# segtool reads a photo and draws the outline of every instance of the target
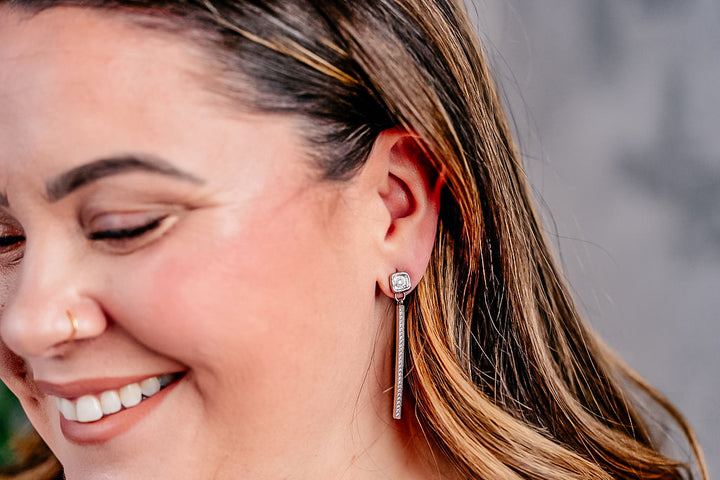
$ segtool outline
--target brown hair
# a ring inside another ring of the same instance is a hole
[[[463,5],[458,0],[262,0],[220,1],[0,0],[33,12],[62,5],[117,10],[142,25],[176,33],[206,47],[211,61],[222,70],[221,91],[243,108],[299,116],[311,127],[306,138],[326,181],[341,181],[361,166],[379,132],[396,125],[417,133],[447,186],[443,196],[436,242],[428,270],[410,300],[408,382],[415,409],[414,419],[432,444],[467,478],[580,479],[644,478],[665,479],[692,477],[692,468],[665,456],[639,408],[638,394],[649,400],[682,430],[695,456],[701,478],[708,478],[702,454],[693,432],[676,409],[604,347],[584,323],[553,260],[485,60]]]

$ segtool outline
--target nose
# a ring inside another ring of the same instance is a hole
[[[9,277],[4,309],[0,318],[0,338],[11,351],[25,359],[55,356],[76,342],[99,335],[106,329],[106,323],[103,311],[84,288],[90,283],[87,272],[82,267],[82,258],[76,258],[72,250],[63,248],[55,242],[38,242],[33,245],[28,240],[24,257]]]

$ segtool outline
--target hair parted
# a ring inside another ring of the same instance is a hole
[[[427,272],[408,301],[408,380],[417,422],[435,450],[445,455],[463,476],[475,479],[675,479],[692,477],[693,469],[664,455],[634,399],[633,391],[645,396],[680,427],[694,453],[701,478],[708,478],[702,454],[693,432],[676,409],[604,347],[584,323],[550,251],[490,73],[461,0],[253,0],[230,1],[0,0],[0,4],[36,13],[49,8],[65,6],[112,10],[145,27],[166,31],[197,44],[218,73],[212,85],[239,108],[296,116],[305,128],[307,145],[325,181],[343,181],[361,167],[380,131],[397,126],[416,133],[431,162],[445,182],[436,242]],[[0,478],[27,478],[32,466],[45,469],[53,460],[41,455],[29,459],[18,475]],[[56,471],[31,478],[52,478]]]

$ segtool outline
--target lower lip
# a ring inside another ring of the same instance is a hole
[[[95,422],[85,423],[68,420],[60,413],[60,425],[62,433],[67,440],[78,445],[91,445],[104,443],[126,432],[150,414],[183,379],[179,379],[156,394],[144,400],[136,406],[105,417]]]

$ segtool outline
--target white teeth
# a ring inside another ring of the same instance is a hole
[[[138,405],[142,400],[142,392],[139,384],[134,383],[121,388],[119,392],[121,401],[124,407],[129,408]]]
[[[65,418],[69,420],[77,421],[77,412],[75,403],[61,397],[60,402],[60,410]]]
[[[74,401],[64,398],[55,397],[56,406],[66,420],[84,423],[93,422],[99,420],[105,415],[110,415],[118,412],[124,408],[130,408],[136,406],[144,400],[156,394],[163,388],[171,383],[176,377],[172,375],[163,375],[146,379],[139,383],[133,383],[116,390],[109,390],[102,393],[98,396],[92,395],[85,395]]]
[[[161,385],[159,379],[156,377],[152,377],[141,382],[140,386],[142,394],[146,397],[150,397],[154,395],[160,391]]]
[[[100,401],[104,415],[114,414],[122,409],[122,404],[118,392],[114,390],[108,390],[110,391],[103,392],[100,397]]]
[[[83,423],[87,423],[96,421],[103,417],[103,410],[97,397],[90,395],[86,395],[78,399],[76,403],[77,415],[77,421]]]

